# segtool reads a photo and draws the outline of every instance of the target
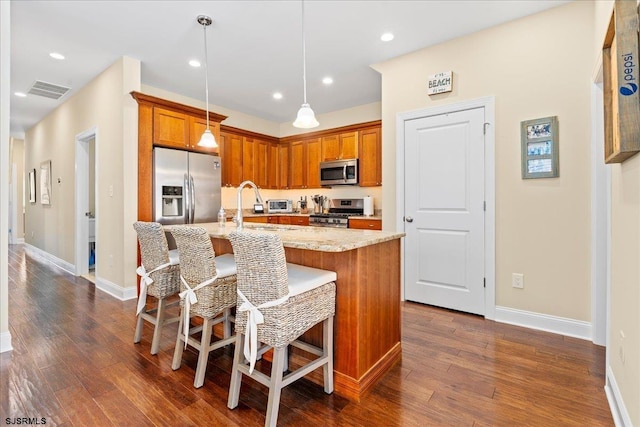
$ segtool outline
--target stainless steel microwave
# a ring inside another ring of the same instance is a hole
[[[271,199],[267,201],[268,209],[268,213],[293,213],[293,201],[285,199]]]
[[[357,185],[359,176],[358,165],[358,159],[349,159],[347,160],[341,160],[322,162],[320,164],[320,183],[322,186],[343,185]]]

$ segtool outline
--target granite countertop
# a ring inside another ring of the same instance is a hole
[[[384,242],[404,237],[406,233],[354,229],[323,227],[298,226],[294,225],[245,223],[243,231],[253,233],[273,232],[280,236],[285,247],[318,251],[323,252],[343,252]],[[212,238],[228,239],[228,234],[236,230],[236,224],[227,222],[225,227],[220,228],[217,223],[202,223],[189,225],[206,228]]]

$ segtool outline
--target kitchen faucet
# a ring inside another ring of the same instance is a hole
[[[243,188],[247,185],[251,186],[254,190],[256,201],[261,204],[265,204],[260,194],[256,185],[251,180],[246,180],[239,185],[237,193],[237,203],[236,226],[237,230],[242,230],[243,228],[242,200],[242,196],[241,193]]]

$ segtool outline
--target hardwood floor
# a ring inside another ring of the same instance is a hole
[[[149,355],[152,328],[146,323],[141,344],[133,344],[135,301],[122,302],[102,292],[84,278],[76,278],[26,253],[21,245],[9,245],[9,315],[14,351],[0,354],[0,420],[19,417],[46,418],[46,425],[88,426],[159,425],[263,426],[267,399],[266,388],[252,381],[243,382],[239,407],[230,411],[226,406],[233,350],[224,348],[211,354],[204,387],[196,390],[192,387],[197,356],[186,350],[181,368],[174,372],[170,367],[177,325],[170,325],[164,333],[159,355]],[[613,425],[604,390],[605,349],[585,341],[488,321],[480,317],[412,303],[402,303],[402,360],[358,403],[323,393],[322,388],[303,378],[282,391],[279,426],[339,426],[491,426],[495,425],[576,426]],[[262,362],[261,369],[268,370],[268,362]]]

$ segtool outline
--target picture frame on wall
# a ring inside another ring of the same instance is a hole
[[[557,116],[521,121],[521,161],[522,179],[541,178],[553,178],[559,176],[559,152],[558,123]]]
[[[40,200],[42,205],[51,205],[51,160],[41,162],[40,168],[40,188],[41,196]]]
[[[35,168],[28,172],[29,198],[29,202],[32,203],[36,203],[36,170]]]

